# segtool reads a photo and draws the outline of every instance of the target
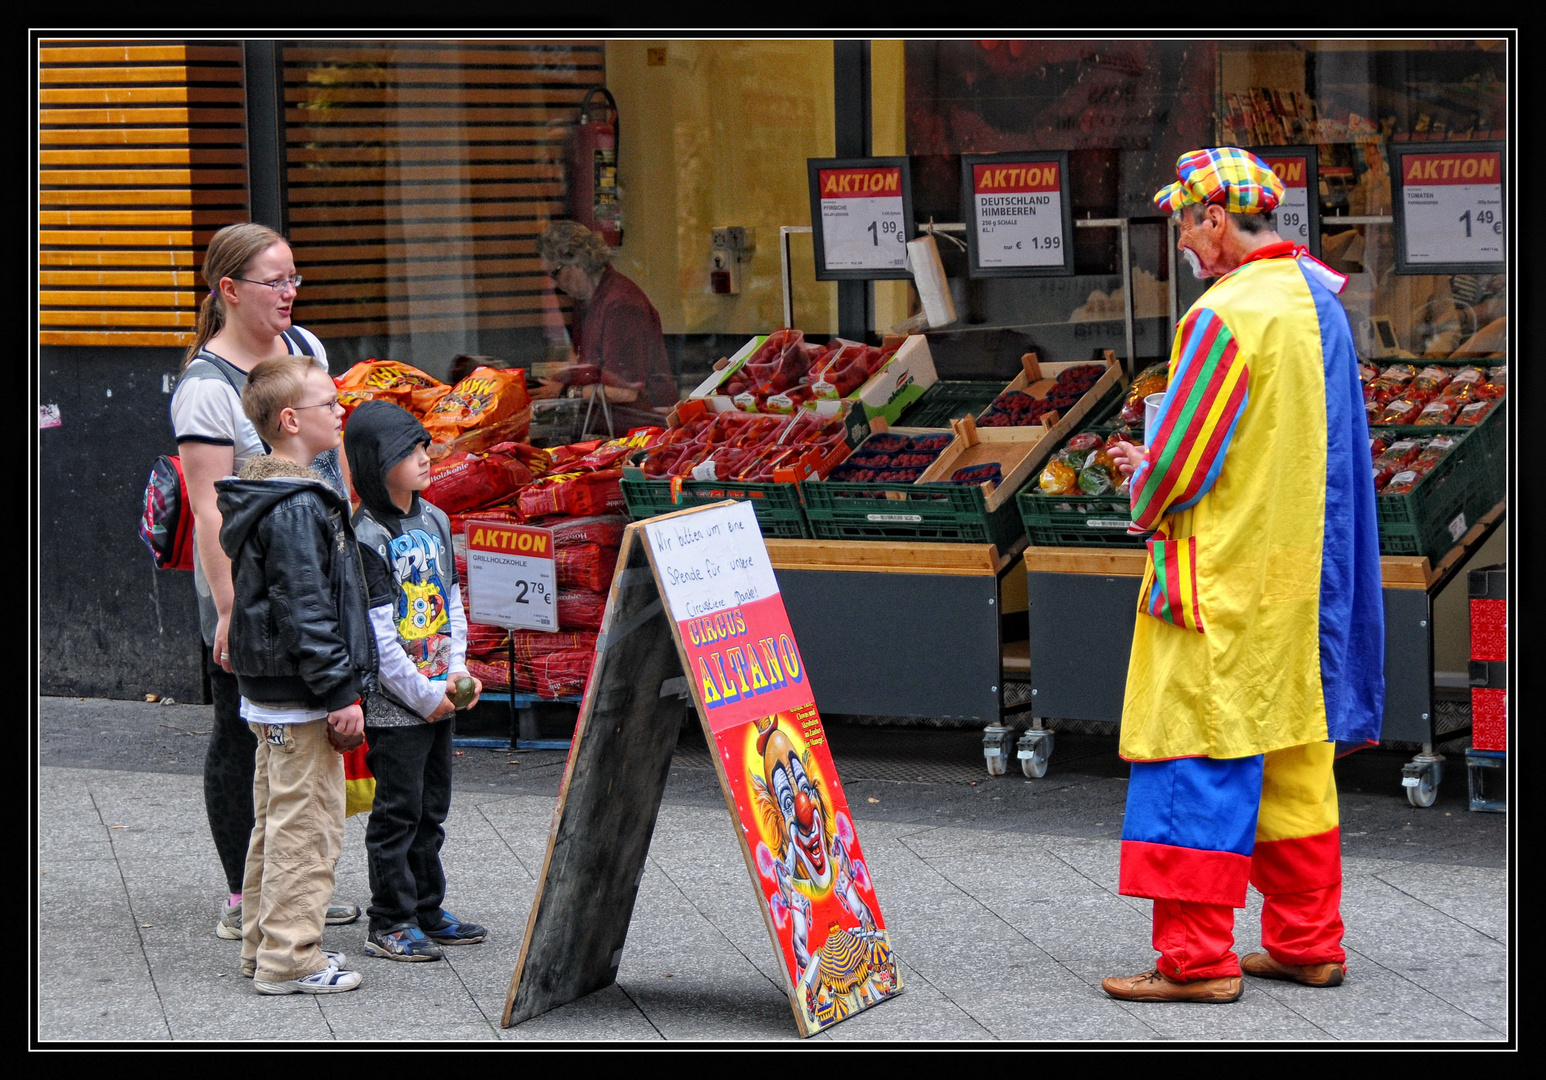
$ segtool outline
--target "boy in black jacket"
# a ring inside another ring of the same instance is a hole
[[[333,382],[306,357],[286,356],[263,361],[250,372],[242,397],[243,410],[272,449],[270,456],[249,458],[238,477],[217,482],[221,546],[232,560],[234,598],[229,635],[231,661],[241,694],[241,714],[258,738],[254,785],[255,822],[249,845],[244,879],[243,974],[252,974],[259,994],[334,993],[356,989],[362,977],[341,967],[344,956],[320,949],[321,937],[343,835],[345,794],[341,750],[358,744],[364,726],[360,697],[374,682],[376,656],[369,620],[369,597],[347,503],[307,466],[318,454],[340,444],[343,414]]]
[[[380,690],[366,696],[367,764],[376,781],[375,798],[365,836],[371,893],[366,954],[396,961],[422,962],[440,959],[443,947],[479,943],[487,934],[481,925],[460,920],[442,907],[447,886],[439,855],[451,799],[452,715],[456,708],[447,693],[466,672],[467,622],[460,602],[449,518],[418,495],[430,480],[427,431],[411,414],[389,402],[372,401],[361,404],[350,417],[344,444],[360,505],[353,520],[374,597],[389,594],[392,604],[374,603],[370,615],[378,649]],[[482,687],[474,680],[475,691],[466,708],[475,703]]]

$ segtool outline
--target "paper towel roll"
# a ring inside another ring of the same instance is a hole
[[[907,242],[907,258],[929,327],[940,327],[955,321],[956,315],[935,240],[932,234]]]

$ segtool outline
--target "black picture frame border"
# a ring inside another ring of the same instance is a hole
[[[832,270],[827,268],[825,260],[824,232],[820,210],[819,171],[824,170],[854,168],[899,168],[901,172],[904,242],[913,239],[917,231],[913,208],[910,156],[903,155],[860,158],[807,158],[807,165],[816,281],[833,281],[912,280],[914,274],[905,266],[895,271],[861,270]]]

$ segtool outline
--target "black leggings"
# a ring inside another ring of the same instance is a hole
[[[253,788],[257,739],[240,716],[240,694],[235,676],[214,665],[209,648],[202,649],[204,665],[209,674],[214,710],[214,720],[204,765],[204,796],[211,834],[226,877],[229,891],[236,894],[242,890],[246,857],[254,823]]]

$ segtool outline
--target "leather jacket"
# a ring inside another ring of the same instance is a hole
[[[250,460],[239,477],[216,482],[222,524],[219,542],[231,560],[234,597],[228,638],[232,665],[242,695],[251,701],[272,704],[301,704],[333,711],[355,703],[366,689],[374,689],[377,664],[366,580],[345,500],[307,469],[269,457]]]

